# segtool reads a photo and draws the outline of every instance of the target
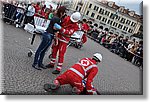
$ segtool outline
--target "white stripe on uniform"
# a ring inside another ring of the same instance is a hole
[[[79,71],[73,68],[71,68],[69,69],[77,74],[83,79],[84,77]]]

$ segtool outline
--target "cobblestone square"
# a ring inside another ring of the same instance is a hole
[[[22,29],[18,28],[15,28],[15,26],[6,24],[7,23],[2,23],[3,25],[3,47],[4,45],[3,52],[3,71],[4,79],[3,83],[4,85],[3,90],[3,94],[41,94],[43,95],[48,94],[52,94],[54,95],[59,94],[68,95],[66,94],[71,94],[71,88],[69,85],[63,86],[57,91],[50,93],[46,93],[43,89],[43,85],[46,83],[50,82],[54,79],[55,79],[57,75],[53,75],[52,73],[53,69],[47,69],[40,71],[33,69],[32,66],[34,55],[32,57],[28,57],[27,54],[30,48],[34,50],[35,51],[39,44],[41,40],[39,35],[37,35],[33,46],[30,45],[30,40],[28,39],[32,36],[30,33],[26,32]],[[93,84],[98,90],[102,95],[116,95],[124,94],[122,95],[131,94],[136,94],[140,95],[143,94],[143,79],[142,70],[135,66],[131,63],[116,55],[112,53],[107,49],[90,39],[88,39],[87,43],[81,49],[77,49],[73,47],[68,47],[67,52],[65,56],[65,61],[63,65],[63,69],[62,73],[70,66],[76,62],[81,58],[86,57],[91,57],[93,53],[97,52],[101,52],[103,56],[104,59],[102,63],[97,66],[99,66],[99,70],[98,74],[95,79]],[[49,56],[51,50],[49,48],[49,50],[46,54],[44,60],[44,65],[48,64],[50,60],[49,61],[48,54]]]

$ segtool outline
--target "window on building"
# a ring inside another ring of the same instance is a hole
[[[128,29],[128,27],[126,27],[125,31],[129,30]]]
[[[108,25],[110,22],[110,20],[108,20],[107,23]]]
[[[103,17],[102,20],[102,21],[106,23],[107,19],[108,18]]]
[[[77,9],[75,10],[80,12],[81,11],[81,7],[77,6],[76,8]]]
[[[128,25],[130,25],[131,21],[127,20],[126,23]]]
[[[90,4],[89,7],[90,9],[92,6],[92,4]]]
[[[94,18],[95,14],[96,13],[92,13],[91,16],[92,17]]]
[[[96,10],[97,6],[94,6],[94,10]]]
[[[99,7],[95,6],[94,5],[94,10],[98,11]]]
[[[99,12],[100,14],[104,14],[104,9],[100,8]]]
[[[108,19],[107,24],[112,25],[113,21],[109,20]]]
[[[116,28],[118,25],[118,23],[116,23],[115,26]]]
[[[98,14],[96,19],[99,19],[99,15]]]
[[[105,11],[105,15],[109,16],[110,12],[109,11]]]
[[[123,18],[122,18],[120,22],[123,23],[125,23],[125,20],[127,19]]]
[[[102,16],[99,16],[99,20],[101,20]]]
[[[110,25],[112,25],[113,21],[110,21]]]
[[[131,21],[130,22],[129,20],[128,25],[130,25]]]
[[[132,21],[131,26],[133,26],[134,22],[133,23]]]
[[[98,11],[99,7],[98,8],[97,6],[96,11]]]
[[[124,26],[123,30],[125,30],[126,26]]]
[[[116,20],[120,21],[118,20],[120,20],[120,16],[116,15]]]
[[[127,31],[128,29],[128,27],[124,26],[123,30]]]
[[[116,24],[116,22],[114,22],[113,25],[114,27]]]
[[[87,11],[86,14],[87,16],[89,13],[89,11]]]
[[[107,19],[106,17],[104,21],[106,24]]]
[[[101,20],[101,16],[99,15],[98,14],[96,19]]]
[[[113,19],[114,19],[115,15],[112,13],[111,12],[110,18]]]
[[[141,25],[139,29],[141,31],[143,31],[143,25]]]
[[[121,29],[122,29],[123,25],[119,24],[118,28]]]
[[[133,27],[137,24],[134,22],[132,22],[131,25]]]
[[[135,27],[136,23],[132,26]]]
[[[81,11],[81,7],[80,6],[78,11],[80,12]]]
[[[105,18],[103,16],[102,20],[104,23]]]
[[[115,17],[116,21],[118,19],[118,15],[116,15]]]
[[[78,9],[78,5],[76,8],[76,12]]]
[[[128,31],[130,33],[134,32],[132,31],[134,30],[130,28]]]

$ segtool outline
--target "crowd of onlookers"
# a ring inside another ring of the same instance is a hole
[[[132,40],[126,37],[126,38],[123,37],[116,34],[108,34],[107,31],[102,31],[104,30],[99,31],[96,29],[91,30],[88,34],[88,36],[97,42],[101,45],[105,47],[111,51],[112,52],[119,55],[121,57],[127,60],[128,61],[132,62],[133,64],[140,67],[141,69],[143,66],[143,41],[137,41],[134,39],[132,39]]]
[[[38,2],[32,2],[30,3],[18,1],[17,3],[17,1],[13,1],[7,2],[3,1],[2,4],[3,2],[3,11],[5,12],[4,16],[6,17],[5,22],[10,23],[16,23],[16,27],[21,27],[21,23],[23,23],[23,25],[29,23],[33,24],[34,22],[34,16],[44,18],[44,19],[51,20],[54,15],[56,14],[56,11],[50,4],[49,7],[46,6],[44,1]]]

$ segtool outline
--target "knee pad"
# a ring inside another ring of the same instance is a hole
[[[50,84],[51,89],[54,90],[58,89],[60,86],[60,84],[58,80],[54,80],[53,83]]]

